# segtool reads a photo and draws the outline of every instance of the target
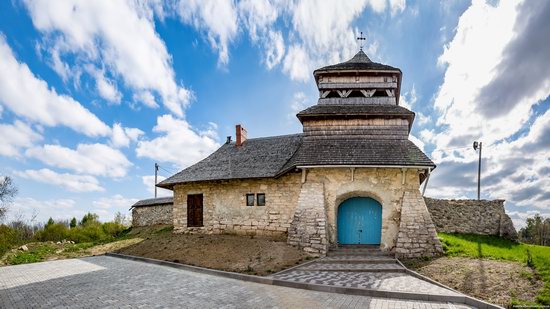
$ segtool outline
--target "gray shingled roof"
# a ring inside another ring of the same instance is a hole
[[[239,147],[235,143],[225,144],[210,156],[194,165],[187,168],[171,177],[166,179],[158,184],[159,187],[170,188],[175,184],[180,183],[213,180],[219,180],[274,177],[278,174],[281,169],[293,155],[298,147],[301,143],[302,137],[301,133],[293,135],[289,135],[249,139]]]
[[[379,104],[347,104],[343,105],[325,104],[316,104],[298,113],[297,116],[301,121],[305,118],[311,117],[328,116],[362,116],[375,115],[379,116],[382,115],[390,117],[396,117],[394,116],[404,117],[407,119],[414,120],[415,113],[403,107],[397,105]]]
[[[354,139],[309,139],[304,141],[298,150],[281,171],[283,173],[299,166],[340,165],[390,166],[418,166],[435,167],[435,165],[414,143],[409,140],[376,140]]]
[[[410,140],[381,140],[343,139],[303,140],[302,134],[250,139],[238,148],[234,143],[224,145],[207,158],[161,182],[157,186],[165,188],[172,188],[174,184],[203,181],[278,177],[298,166],[347,165],[417,166],[432,167],[436,165],[419,149]]]
[[[337,70],[335,71],[346,70],[354,70],[352,71],[361,70],[386,70],[402,72],[397,68],[388,65],[372,62],[364,52],[361,49],[353,58],[345,62],[337,64],[326,66],[315,70],[313,74],[316,75],[323,71],[330,71]]]
[[[154,198],[141,200],[137,202],[133,205],[130,207],[136,207],[151,206],[164,205],[173,204],[173,197],[162,197],[160,198]]]

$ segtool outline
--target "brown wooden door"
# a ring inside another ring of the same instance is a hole
[[[204,195],[200,194],[187,195],[187,227],[203,227],[203,196]]]

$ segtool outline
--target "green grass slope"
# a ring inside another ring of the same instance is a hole
[[[455,234],[439,233],[438,235],[441,240],[446,255],[451,256],[459,256],[500,260],[515,261],[525,263],[530,267],[534,268],[544,282],[544,286],[537,296],[537,301],[541,304],[550,305],[550,247],[531,245],[520,243],[516,243],[508,240],[493,236],[487,236],[467,234]]]

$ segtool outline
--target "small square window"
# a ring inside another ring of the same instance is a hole
[[[257,196],[257,206],[265,206],[265,194],[263,193],[258,193]]]
[[[246,194],[246,205],[249,206],[254,206],[254,194]]]

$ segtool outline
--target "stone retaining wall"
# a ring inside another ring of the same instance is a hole
[[[425,198],[426,204],[436,227],[437,231],[451,233],[468,233],[486,235],[494,235],[517,241],[517,233],[509,216],[505,213],[504,200],[448,200]]]
[[[172,214],[172,204],[166,204],[164,205],[146,206],[134,207],[132,210],[132,226],[142,226],[157,225],[161,224],[166,225],[170,225],[173,223]]]

